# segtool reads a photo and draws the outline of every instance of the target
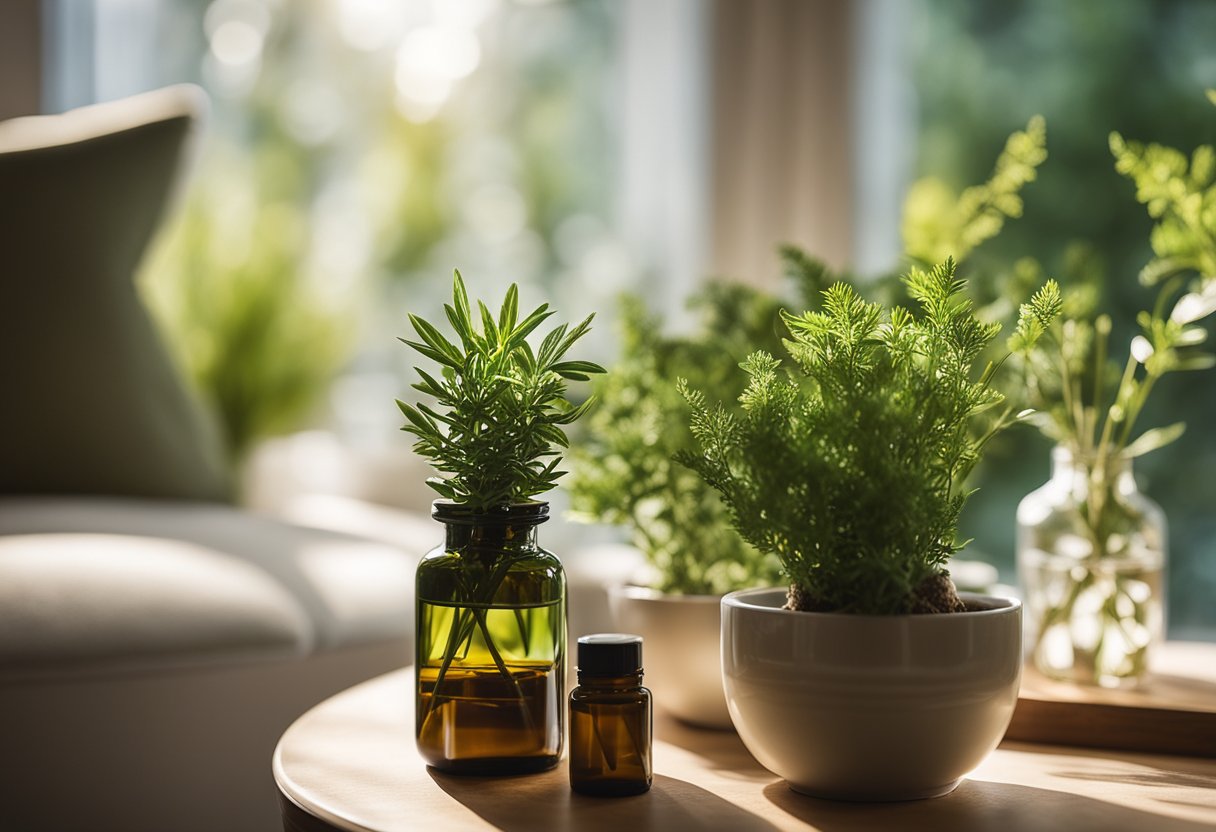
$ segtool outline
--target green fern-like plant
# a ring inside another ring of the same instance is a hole
[[[450,342],[436,327],[413,313],[408,317],[420,341],[398,339],[440,366],[438,377],[416,367],[420,380],[413,388],[434,399],[440,410],[421,402],[416,405],[396,400],[407,421],[402,429],[418,438],[413,447],[446,477],[429,478],[426,483],[441,496],[479,511],[489,511],[528,501],[554,488],[561,475],[559,449],[569,446],[563,429],[588,411],[592,398],[575,407],[566,398],[566,380],[583,381],[605,369],[589,361],[565,360],[566,353],[589,330],[593,315],[571,328],[563,323],[548,333],[534,351],[527,338],[555,312],[543,304],[520,320],[517,285],[510,285],[497,317],[479,300],[480,328],[475,320],[464,283],[457,270],[453,282],[453,302],[443,308],[460,345]]]
[[[790,608],[873,614],[957,611],[961,606],[943,566],[961,544],[956,540],[959,515],[967,496],[963,483],[990,437],[1019,418],[990,384],[995,368],[991,363],[976,377],[976,361],[1000,328],[976,319],[951,259],[929,271],[913,269],[904,282],[922,314],[866,302],[844,283],[825,291],[822,310],[784,318],[792,336],[785,344],[796,371],[788,374],[774,356],[758,350],[742,363],[748,381],[738,408],[709,402],[704,392],[680,385],[693,411],[691,429],[699,448],[676,457],[722,494],[737,532],[759,550],[777,554],[790,585]],[[1059,290],[1051,282],[1023,308],[1017,336],[1026,349],[1059,312]]]
[[[696,329],[675,336],[662,334],[662,321],[637,298],[627,298],[621,309],[621,353],[610,374],[594,382],[598,405],[573,456],[572,503],[578,519],[625,526],[653,568],[654,586],[669,593],[712,594],[779,581],[779,566],[774,552],[761,552],[735,534],[721,533],[730,516],[715,491],[693,472],[672,461],[673,454],[695,450],[696,442],[689,427],[692,411],[673,383],[682,376],[693,389],[710,390],[723,399],[735,399],[746,389],[746,377],[738,372],[739,361],[755,350],[777,353],[788,331],[780,319],[781,297],[754,288],[714,283],[695,295],[689,303],[701,314]],[[905,232],[912,259],[928,257],[931,248],[969,252],[1000,229],[993,212],[1002,217],[1020,214],[1019,194],[1045,156],[1043,123],[1037,118],[1024,132],[1011,136],[990,180],[956,195],[940,182],[923,180],[915,186],[905,208]],[[833,270],[794,245],[784,245],[779,250],[785,276],[802,308],[819,309],[823,290],[839,279],[854,284],[872,300],[903,294],[896,272],[863,281]],[[1035,265],[1017,271],[1018,292],[992,291],[994,295],[1024,298],[1043,281],[1042,269]],[[1001,317],[1018,309],[1016,300],[993,313]],[[944,194],[943,200],[917,198]]]

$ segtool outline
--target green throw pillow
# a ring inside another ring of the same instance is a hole
[[[77,494],[224,500],[229,497],[229,478],[216,427],[187,391],[137,293],[132,276],[162,216],[180,167],[183,145],[205,100],[195,87],[176,87],[58,115],[13,119],[0,127],[0,494]]]

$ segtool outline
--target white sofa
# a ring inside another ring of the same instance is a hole
[[[184,144],[205,104],[198,89],[174,88],[58,116],[0,122],[0,387],[4,392],[0,436],[0,832],[270,832],[281,827],[269,760],[278,737],[300,713],[344,687],[411,662],[416,561],[443,537],[430,518],[336,496],[270,501],[286,521],[232,506],[217,434],[172,367],[132,284],[133,271],[164,210]],[[572,635],[609,628],[603,585],[637,566],[628,556],[568,558]],[[595,536],[580,529],[566,536],[572,542]],[[575,548],[549,543],[563,556]]]
[[[279,827],[269,759],[277,738],[297,715],[335,691],[410,662],[412,652],[413,566],[435,536],[420,519],[417,544],[409,549],[318,529],[307,529],[215,504],[102,498],[0,498],[0,759],[4,760],[0,802],[0,829],[137,832],[141,830],[272,830]]]
[[[206,98],[195,87],[176,87],[64,114],[0,122],[0,605],[0,829],[4,832],[272,831],[280,827],[269,761],[278,735],[304,710],[342,688],[411,661],[414,564],[436,533],[396,533],[396,546],[281,522],[230,505],[231,478],[213,422],[181,382],[135,289],[133,274],[170,200]]]

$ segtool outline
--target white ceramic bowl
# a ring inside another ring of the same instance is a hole
[[[721,596],[669,595],[652,589],[634,586],[617,586],[609,590],[609,602],[615,626],[619,631],[643,636],[644,683],[652,692],[655,704],[683,721],[703,727],[730,730],[732,726],[723,690],[720,659],[721,617]]]
[[[1001,741],[1016,704],[1021,668],[1021,603],[1015,600],[961,593],[969,612],[937,615],[868,616],[783,610],[785,590],[761,590],[730,593],[722,600],[722,668],[729,713],[745,745],[761,764],[785,779],[794,791],[834,799],[883,801],[917,799],[946,794]]]

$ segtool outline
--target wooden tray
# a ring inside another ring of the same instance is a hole
[[[1153,674],[1146,684],[1134,690],[1110,690],[1077,686],[1047,679],[1028,666],[1024,672],[1018,704],[1005,737],[1011,740],[1216,758],[1216,643],[1166,642],[1152,657]]]

